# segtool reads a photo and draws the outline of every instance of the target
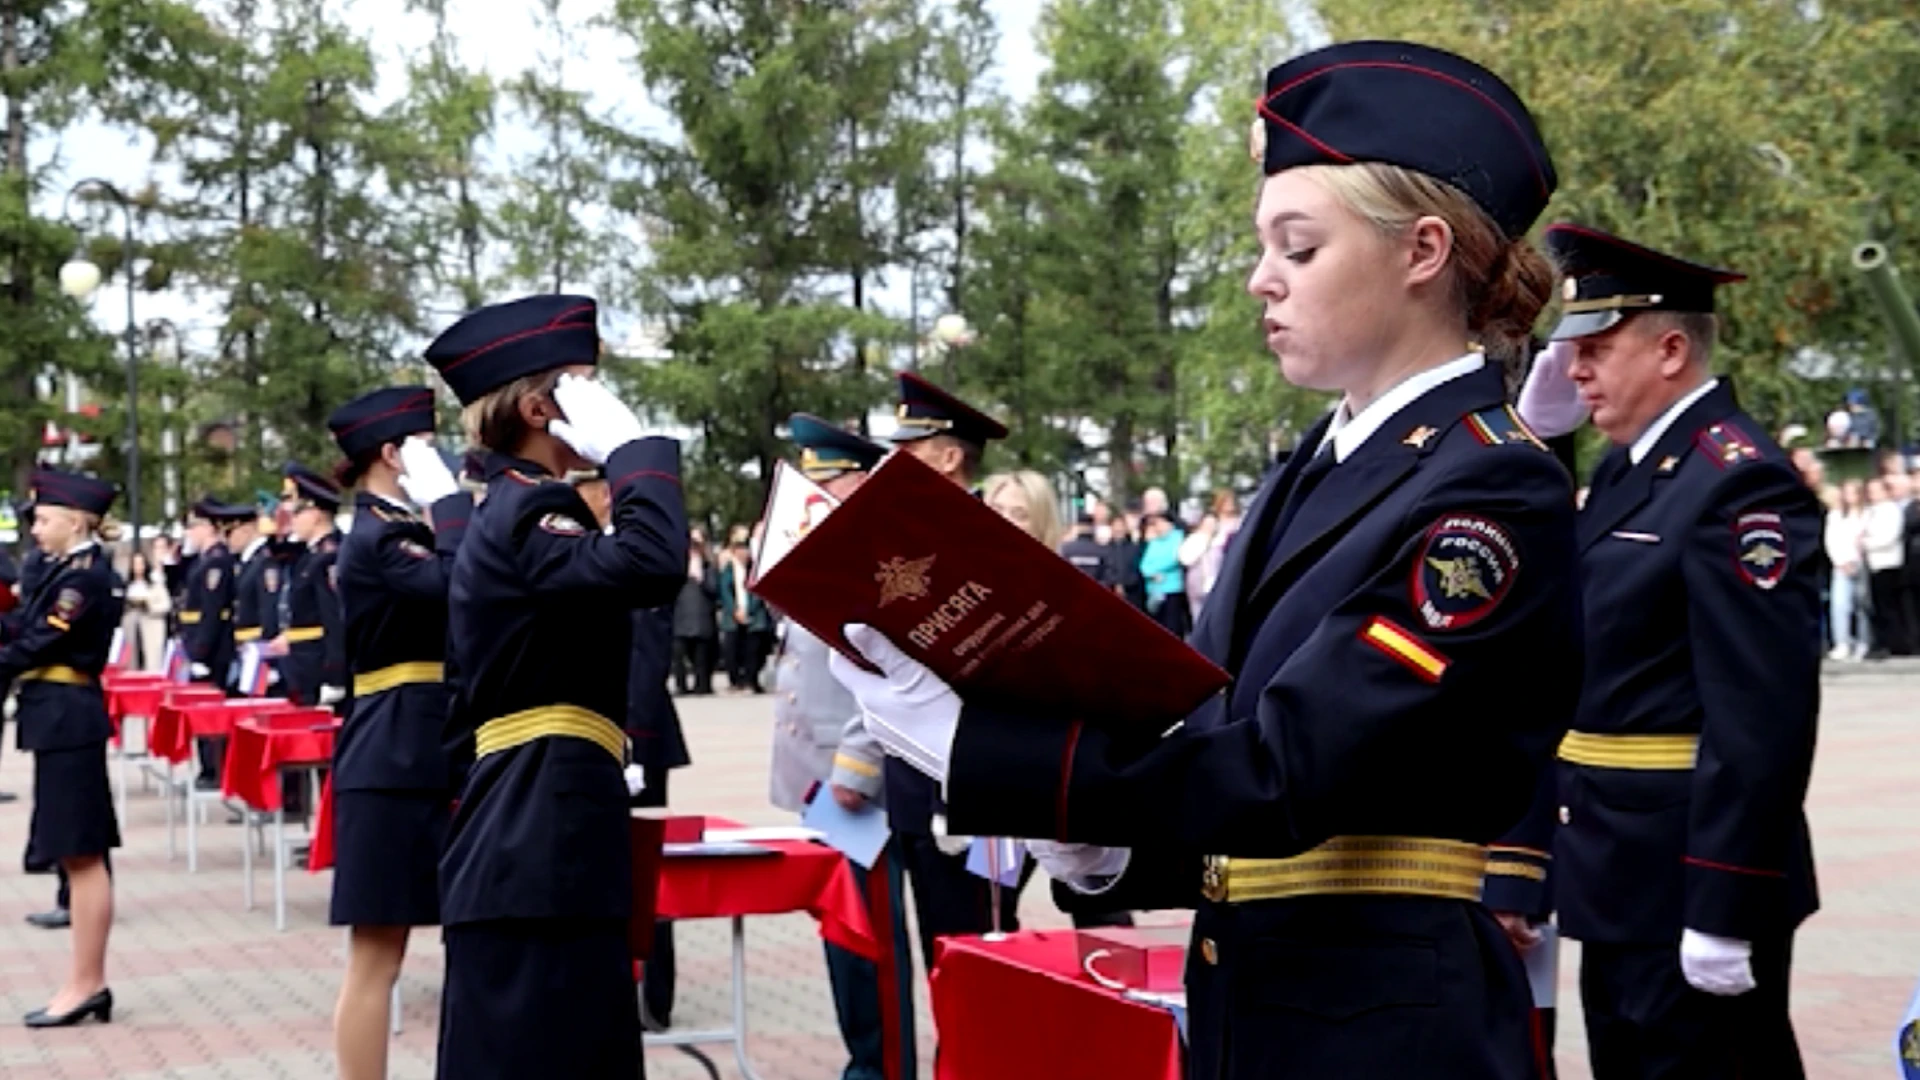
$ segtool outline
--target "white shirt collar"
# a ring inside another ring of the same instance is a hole
[[[63,558],[69,559],[85,551],[98,547],[98,543],[96,539],[92,538],[88,538],[74,545],[66,554]]]
[[[1485,356],[1477,351],[1448,362],[1413,374],[1382,393],[1356,415],[1352,415],[1345,399],[1339,405],[1316,453],[1331,441],[1336,464],[1344,462],[1397,413],[1435,388],[1478,371],[1485,366]]]
[[[1629,447],[1630,464],[1638,465],[1651,451],[1674,422],[1690,407],[1719,385],[1718,377],[1713,377],[1680,398],[1654,420]]]
[[[257,551],[267,543],[267,537],[263,535],[258,535],[247,545],[241,555],[241,562],[249,560],[253,555]]]

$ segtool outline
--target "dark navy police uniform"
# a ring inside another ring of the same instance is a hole
[[[65,859],[105,855],[121,843],[106,762],[106,745],[112,732],[99,679],[108,659],[112,634],[120,624],[125,599],[103,550],[91,542],[59,559],[48,559],[16,618],[7,620],[8,638],[0,649],[0,688],[11,683],[17,690],[18,747],[34,753],[34,803],[24,861],[28,871],[44,871]],[[84,475],[41,469],[34,472],[34,502],[104,515],[117,490],[106,482]]]
[[[678,445],[670,440],[646,437],[617,448],[606,463],[613,529],[602,534],[581,495],[534,464],[496,453],[487,458],[488,489],[455,559],[450,591],[448,660],[455,698],[448,726],[449,758],[462,783],[441,876],[447,962],[437,1075],[449,1080],[562,1076],[584,1080],[628,1080],[641,1070],[640,1030],[628,930],[634,887],[627,788],[623,779],[632,611],[671,603],[685,578],[688,535],[679,482]],[[523,376],[598,358],[595,302],[581,297],[537,296],[476,311],[448,330],[428,349],[428,357],[465,404]]]
[[[281,630],[279,595],[287,580],[285,555],[274,537],[261,535],[239,557],[233,622],[236,651],[250,644],[263,643],[277,638]],[[236,696],[247,696],[252,688],[238,685],[239,665],[234,666],[234,683],[230,688]],[[264,660],[277,674],[278,662],[276,658]]]
[[[1166,734],[1105,731],[1097,717],[1024,714],[1016,705],[968,702],[961,716],[946,789],[953,826],[962,833],[1045,837],[1132,848],[1128,867],[1102,894],[1056,897],[1085,907],[1196,907],[1188,970],[1191,1076],[1198,1080],[1400,1077],[1523,1080],[1538,1076],[1521,958],[1479,899],[1488,845],[1522,815],[1578,692],[1580,652],[1571,479],[1507,407],[1502,372],[1471,354],[1405,380],[1333,433],[1323,420],[1261,487],[1190,641],[1234,676],[1231,685]],[[1527,110],[1495,76],[1458,57],[1415,45],[1364,41],[1311,52],[1270,71],[1262,112],[1266,172],[1345,158],[1393,162],[1454,183],[1513,237],[1522,237],[1552,192],[1553,172]]]
[[[318,705],[322,686],[346,688],[346,667],[342,609],[337,586],[335,562],[343,538],[335,529],[308,542],[292,568],[291,578],[282,594],[282,625],[288,648],[279,666],[288,696],[301,705]],[[293,502],[311,504],[331,514],[338,514],[342,497],[332,481],[296,463],[285,465],[282,498]]]
[[[204,666],[206,673],[191,675],[192,681],[224,688],[236,652],[232,622],[235,582],[235,566],[232,554],[223,540],[217,540],[196,557],[190,571],[178,616],[182,648],[191,664]],[[217,523],[220,519],[220,505],[210,500],[204,500],[194,508],[195,515]]]
[[[357,493],[354,523],[339,549],[335,564],[344,614],[344,649],[352,677],[352,702],[335,747],[331,773],[335,862],[329,921],[334,925],[425,926],[439,923],[438,866],[451,813],[442,735],[452,697],[444,676],[448,589],[452,560],[472,512],[472,497],[462,491],[434,504],[431,526],[412,507],[364,490]],[[434,429],[433,392],[422,386],[375,390],[337,409],[328,422],[345,456],[356,463],[378,455],[385,445]]]
[[[1818,907],[1810,837],[1802,806],[1811,770],[1819,700],[1821,506],[1784,453],[1736,403],[1731,385],[1720,379],[1679,400],[1633,447],[1614,447],[1598,465],[1579,524],[1588,663],[1579,712],[1558,753],[1557,799],[1543,800],[1525,828],[1533,846],[1552,833],[1552,895],[1564,934],[1583,942],[1580,983],[1596,1080],[1731,1080],[1736,1077],[1800,1077],[1803,1070],[1787,1010],[1793,930]],[[1587,228],[1556,224],[1546,236],[1568,276],[1568,316],[1552,335],[1558,340],[1603,333],[1640,311],[1713,312],[1713,288],[1741,276],[1673,258]],[[1691,988],[1679,967],[1679,943],[1685,929],[1751,943],[1755,990],[1723,998]]]

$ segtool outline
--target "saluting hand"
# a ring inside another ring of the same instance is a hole
[[[1555,342],[1536,357],[1519,395],[1517,409],[1523,419],[1541,437],[1556,437],[1577,430],[1586,420],[1590,410],[1570,376],[1570,366],[1574,358],[1574,345],[1570,342]]]
[[[552,397],[566,417],[549,421],[548,431],[565,442],[584,458],[596,465],[604,465],[614,451],[646,436],[636,415],[601,382],[569,373],[559,377]]]
[[[429,507],[439,500],[455,494],[459,491],[458,483],[431,442],[421,439],[409,438],[401,443],[399,450],[402,472],[397,482],[409,498],[419,507]]]

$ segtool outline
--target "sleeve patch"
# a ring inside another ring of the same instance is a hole
[[[1411,589],[1414,608],[1427,629],[1448,631],[1462,629],[1479,621],[1494,611],[1510,590],[1520,567],[1517,545],[1504,526],[1470,513],[1444,516],[1429,529],[1412,568]]]
[[[1411,632],[1388,619],[1376,616],[1368,621],[1359,635],[1362,640],[1408,668],[1428,683],[1438,683],[1450,663],[1445,656],[1430,647]]]
[[[205,577],[205,587],[209,590],[213,590],[218,588],[222,579],[223,570],[218,566],[209,568]]]
[[[1772,590],[1783,579],[1789,563],[1786,540],[1781,515],[1770,512],[1751,512],[1736,517],[1734,524],[1737,568],[1746,582],[1762,590]]]
[[[71,622],[84,605],[84,596],[78,589],[67,587],[60,590],[54,602],[54,613],[64,620]]]
[[[263,568],[263,579],[264,591],[270,594],[278,593],[280,585],[280,581],[278,571],[276,567],[270,565]]]
[[[417,541],[410,539],[399,540],[398,547],[404,553],[417,559],[427,559],[433,557],[433,552]]]
[[[538,523],[539,529],[552,534],[570,537],[584,536],[588,530],[579,522],[566,514],[550,513],[543,516]]]

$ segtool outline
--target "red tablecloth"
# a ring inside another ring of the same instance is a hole
[[[102,675],[102,685],[115,743],[119,742],[122,723],[125,717],[136,716],[152,719],[157,711],[166,691],[175,685],[156,673],[126,673],[109,670]]]
[[[240,800],[252,809],[272,811],[282,806],[282,795],[279,777],[282,766],[330,763],[338,722],[330,711],[322,709],[302,709],[273,713],[262,717],[242,719],[233,723],[223,766],[222,793]]]
[[[258,698],[226,699],[219,700],[165,701],[158,710],[150,734],[150,747],[153,754],[179,765],[193,758],[194,739],[229,735],[235,722],[263,711],[288,708],[290,703],[285,698]]]
[[[940,1044],[935,1080],[972,1080],[979,1077],[1014,1080],[1178,1080],[1182,1077],[1179,1029],[1170,1011],[1130,1000],[1093,982],[1081,969],[1076,937],[1072,931],[1033,931],[1012,934],[997,944],[974,937],[941,938],[936,945],[937,961],[930,978],[931,1004]]]
[[[806,911],[820,921],[821,937],[869,959],[878,957],[879,945],[862,896],[845,856],[830,847],[810,842],[755,842],[776,852],[771,855],[739,856],[669,856],[663,860],[656,912],[661,919],[684,919]],[[709,816],[708,829],[730,827],[730,823]]]

